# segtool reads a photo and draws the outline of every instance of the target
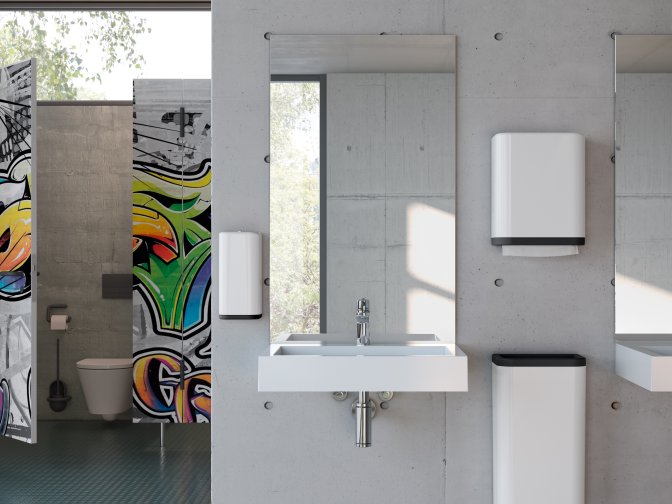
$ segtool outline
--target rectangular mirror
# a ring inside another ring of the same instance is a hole
[[[672,318],[670,311],[672,300],[672,35],[616,35],[616,74],[615,141],[616,163],[615,198],[615,317],[617,334],[672,334]]]
[[[446,341],[455,341],[455,105],[456,61],[454,36],[364,35],[272,35],[270,40],[271,152],[270,177],[270,312],[272,341],[284,333],[340,333],[354,341],[356,303],[360,297],[369,299],[371,336],[373,342],[385,341],[385,334],[431,333]]]

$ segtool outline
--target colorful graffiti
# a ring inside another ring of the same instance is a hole
[[[30,297],[31,237],[31,144],[30,122],[31,118],[30,91],[30,61],[1,70],[0,75],[0,85],[5,84],[0,102],[0,120],[4,135],[0,144],[0,299],[10,301]]]
[[[33,441],[30,373],[33,360],[31,349],[31,264],[32,242],[32,144],[33,62],[27,61],[0,69],[0,435],[28,442]]]
[[[134,376],[134,395],[137,399],[137,404],[146,414],[156,418],[165,418],[177,423],[209,422],[211,410],[211,374],[209,370],[196,370],[188,358],[183,358],[181,354],[161,348],[157,348],[138,353],[135,357]]]
[[[210,181],[210,161],[206,160],[199,166],[199,170],[182,179],[178,174],[165,173],[165,169],[145,163],[134,163],[133,198],[133,237],[134,271],[137,286],[151,310],[154,333],[181,338],[187,338],[209,324],[209,310],[202,310],[207,306],[210,293],[210,266],[211,250],[209,221],[210,203],[209,199]]]
[[[210,354],[211,238],[210,213],[211,199],[210,122],[210,81],[183,81],[139,80],[134,82],[133,246],[134,304],[134,421],[210,422]]]

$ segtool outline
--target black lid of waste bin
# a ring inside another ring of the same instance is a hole
[[[577,367],[586,366],[586,361],[585,357],[575,354],[493,354],[492,358],[492,362],[498,366],[515,367]]]

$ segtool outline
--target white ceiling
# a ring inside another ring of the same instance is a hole
[[[285,75],[289,74],[308,75],[335,73],[454,73],[456,67],[455,44],[455,36],[449,35],[270,35],[271,71],[272,75]]]
[[[616,35],[616,73],[672,73],[672,35]]]

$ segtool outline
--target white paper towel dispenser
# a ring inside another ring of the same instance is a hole
[[[516,246],[550,246],[585,245],[585,140],[582,135],[574,133],[500,133],[493,136],[491,143],[491,192],[492,196],[491,217],[491,241],[493,245]]]
[[[262,242],[260,233],[239,231],[237,232],[220,232],[219,237],[219,316],[223,319],[259,319],[262,315]]]

